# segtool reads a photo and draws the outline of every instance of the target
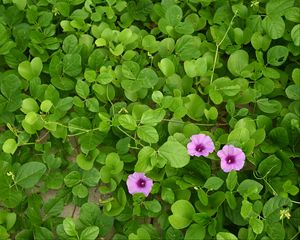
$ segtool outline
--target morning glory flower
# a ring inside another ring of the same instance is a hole
[[[243,168],[245,161],[245,155],[242,149],[235,147],[232,145],[225,145],[222,149],[217,152],[218,157],[221,159],[221,162],[220,162],[222,170],[225,172],[229,172],[233,170],[239,171],[240,170]]]
[[[215,147],[213,142],[211,138],[208,136],[204,134],[199,134],[191,136],[191,143],[190,141],[187,145],[188,154],[191,156],[196,156],[198,157],[203,156],[207,157],[208,155],[214,151]]]
[[[151,191],[153,184],[153,180],[147,177],[146,177],[144,173],[140,173],[136,172],[134,173],[129,175],[127,180],[127,184],[128,190],[130,194],[141,193],[142,193],[147,197]]]

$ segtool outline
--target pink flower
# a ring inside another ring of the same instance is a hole
[[[239,148],[235,147],[232,145],[225,145],[222,149],[217,152],[218,157],[221,159],[221,162],[220,162],[222,170],[225,172],[229,172],[233,170],[239,171],[240,170],[243,168],[245,161],[245,157],[246,159],[244,152]]]
[[[128,190],[130,194],[141,193],[142,193],[147,197],[151,191],[153,184],[153,180],[147,177],[146,177],[144,173],[140,173],[136,172],[134,173],[129,175],[127,180],[127,184]]]
[[[200,157],[198,156],[203,156],[207,157],[208,155],[214,151],[215,147],[213,142],[211,138],[208,136],[204,134],[199,134],[191,136],[191,142],[187,144],[187,146],[188,154],[191,156],[195,156]]]

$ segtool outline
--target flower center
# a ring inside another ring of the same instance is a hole
[[[202,144],[198,144],[195,149],[197,152],[202,152],[205,148]]]
[[[229,155],[225,158],[225,160],[228,164],[232,164],[235,163],[235,156]]]
[[[141,188],[145,187],[146,183],[147,182],[143,179],[139,179],[137,183],[137,186]]]

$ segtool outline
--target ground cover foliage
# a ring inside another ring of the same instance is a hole
[[[300,128],[300,2],[292,0],[216,0],[155,1],[91,0],[2,0],[0,6],[0,225],[0,239],[30,240],[35,239],[78,239],[82,240],[107,239],[121,240],[126,239],[198,239],[261,239],[265,240],[297,239],[300,229],[299,186]],[[219,152],[226,145],[233,145],[226,148],[239,149],[240,157],[246,156],[245,164],[241,167],[224,172],[220,165]],[[189,154],[187,147],[194,135],[208,139],[210,146],[207,156]],[[125,184],[129,175],[144,177],[141,188],[147,183],[150,193],[136,193]],[[64,211],[71,205],[73,212]]]

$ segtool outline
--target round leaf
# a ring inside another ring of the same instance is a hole
[[[289,52],[288,48],[283,46],[275,46],[271,48],[270,48],[267,53],[267,60],[269,64],[275,66],[279,66],[283,64],[286,60],[288,56]]]
[[[195,212],[193,205],[188,201],[186,200],[178,200],[171,206],[171,210],[173,214],[174,215],[169,216],[169,221],[173,228],[178,229],[182,229],[188,226],[192,221],[193,216]]]
[[[151,126],[145,125],[143,126],[138,127],[137,132],[138,137],[142,140],[149,143],[157,143],[159,139],[159,136],[155,128]]]
[[[190,159],[190,158],[185,147],[183,145],[176,141],[171,141],[169,140],[160,147],[158,151],[159,156],[160,156],[166,160],[167,160],[170,165],[175,168],[181,168],[185,166],[189,163]]]
[[[3,144],[2,148],[3,152],[10,154],[14,154],[14,153],[16,150],[18,146],[17,141],[16,143],[15,139],[7,139]]]
[[[18,170],[16,175],[16,179],[15,180],[18,185],[24,188],[31,188],[36,184],[37,184],[42,176],[46,171],[46,167],[45,164],[38,162],[30,162],[23,164]]]
[[[249,61],[249,57],[248,53],[244,50],[238,50],[236,51],[230,55],[227,64],[228,70],[235,76],[240,76],[243,69],[247,66]]]

